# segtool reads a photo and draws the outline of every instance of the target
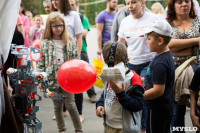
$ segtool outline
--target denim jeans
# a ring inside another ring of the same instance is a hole
[[[128,63],[128,68],[135,71],[139,76],[140,74],[140,77],[145,77],[147,70],[148,66],[150,62],[147,62],[142,64],[136,65],[135,65]],[[141,131],[146,131],[146,127],[147,117],[147,108],[144,104],[142,111],[141,126]]]
[[[185,118],[186,108],[186,104],[182,105],[181,105],[174,103],[173,113],[171,123],[171,127],[185,127]],[[176,132],[181,133],[185,133],[185,131],[172,131],[172,133],[178,133]],[[175,66],[176,69],[178,66]]]
[[[185,117],[186,109],[186,105],[179,105],[175,103],[174,102],[173,114],[171,122],[171,127],[185,127]],[[185,131],[172,131],[172,133],[185,133]]]

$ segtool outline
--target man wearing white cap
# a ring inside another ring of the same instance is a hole
[[[163,21],[159,21],[154,23],[149,26],[146,32],[147,34],[147,43],[149,48],[151,52],[157,52],[156,56],[155,57],[151,62],[147,70],[147,74],[143,82],[145,89],[144,98],[148,109],[147,122],[147,127],[146,132],[148,133],[152,132],[153,133],[170,133],[170,122],[172,117],[173,107],[173,88],[175,73],[175,69],[174,64],[171,53],[168,47],[168,43],[170,42],[172,34],[172,29],[168,22],[167,23],[164,19]]]

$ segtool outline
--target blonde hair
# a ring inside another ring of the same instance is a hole
[[[165,12],[163,7],[159,2],[155,2],[151,7],[151,11],[156,14],[159,14],[164,15]]]
[[[41,19],[43,23],[43,19],[40,15],[36,15],[34,18],[35,21],[36,17],[41,18]]]
[[[63,22],[64,26],[63,32],[61,36],[62,36],[62,40],[64,41],[67,46],[68,49],[68,47],[72,42],[73,44],[73,42],[72,38],[68,35],[67,30],[67,29],[64,19],[60,13],[56,12],[51,12],[53,13],[50,13],[48,17],[46,22],[46,26],[44,32],[43,39],[51,39],[53,37],[52,26],[51,28],[52,23],[53,23],[57,20],[61,20]]]
[[[116,9],[115,11],[118,12],[119,11],[124,7],[126,6],[123,4],[119,4]]]
[[[26,11],[25,13],[26,17],[27,15],[31,15],[33,18],[33,13],[32,15],[31,11]]]

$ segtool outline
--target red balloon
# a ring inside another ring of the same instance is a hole
[[[96,80],[97,76],[96,72],[92,66],[88,63],[82,60],[74,59],[72,60],[67,61],[63,64],[62,64],[58,71],[57,75],[57,79],[59,84],[63,90],[67,91],[67,92],[76,94],[84,92],[91,88],[94,84]]]
[[[40,45],[42,41],[43,40],[36,39],[38,40],[34,40],[31,44],[31,46],[34,46],[38,48],[39,49],[41,49]]]

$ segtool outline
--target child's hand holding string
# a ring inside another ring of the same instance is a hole
[[[120,88],[112,79],[110,82],[110,85],[112,89],[115,93],[121,93],[121,92],[125,91],[124,83],[122,83],[122,88]]]

